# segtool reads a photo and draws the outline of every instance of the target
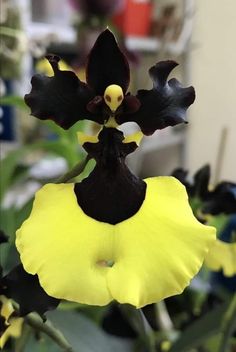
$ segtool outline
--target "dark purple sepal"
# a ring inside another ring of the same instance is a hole
[[[193,195],[198,197],[203,201],[209,198],[210,194],[209,188],[210,176],[211,171],[210,170],[210,165],[208,164],[206,164],[195,173],[194,176],[193,191],[192,189]]]
[[[101,117],[103,113],[104,104],[105,106],[104,100],[102,96],[96,95],[87,105],[87,110],[93,114],[99,114]],[[103,118],[101,121],[102,124],[103,120]]]
[[[171,176],[172,176],[179,180],[185,187],[189,196],[193,196],[192,191],[193,186],[191,184],[188,179],[188,171],[183,169],[184,168],[175,168],[171,174]]]
[[[79,80],[73,71],[61,71],[58,65],[60,58],[54,55],[48,55],[47,58],[54,72],[54,77],[49,77],[42,74],[37,74],[33,76],[31,81],[32,87],[31,92],[25,95],[25,101],[31,110],[31,115],[43,120],[51,119],[52,120],[64,129],[68,129],[79,120],[88,119],[100,123],[102,123],[101,117],[90,113],[86,108],[89,101],[93,99],[94,93],[89,88],[87,84]]]
[[[9,298],[13,299],[15,301],[19,304],[19,315],[24,316],[31,312],[37,312],[42,318],[45,312],[56,308],[61,300],[52,297],[47,294],[40,285],[37,275],[32,275],[27,273],[24,269],[22,265],[18,265],[13,269],[5,276],[1,279],[0,284],[0,295],[2,294]]]
[[[205,202],[202,211],[203,213],[208,214],[217,215],[222,213],[227,214],[232,214],[236,213],[236,185],[235,183],[227,182],[220,182],[215,188],[211,193],[210,191],[210,196],[208,200]]]
[[[141,104],[141,105],[137,112],[131,115],[127,115],[125,119],[120,122],[122,123],[132,121],[136,122],[139,126],[144,134],[149,135],[153,134],[156,130],[165,128],[169,126],[174,126],[180,123],[186,122],[186,109],[195,101],[195,93],[193,87],[183,88],[180,83],[174,78],[168,81],[167,80],[169,74],[177,64],[175,61],[162,61],[150,68],[149,73],[153,83],[153,88],[150,90],[138,90],[137,97]]]
[[[115,117],[116,122],[120,125],[128,120],[130,115],[136,112],[140,107],[140,101],[134,96],[129,93],[128,94],[124,96],[124,99],[122,103],[116,112]]]
[[[86,72],[86,77],[88,85],[94,90],[97,95],[103,95],[105,90],[109,85],[114,84],[119,85],[123,89],[124,93],[127,91],[129,84],[130,78],[130,74],[128,62],[126,58],[119,48],[117,44],[116,40],[113,34],[107,29],[99,35],[99,36],[90,52],[87,63]]]
[[[138,111],[141,105],[141,104],[137,97],[134,96],[130,94],[127,94],[124,98],[122,105],[123,105],[124,113],[130,114],[128,113],[134,113]]]
[[[200,199],[203,201],[207,200],[210,196],[211,192],[209,191],[210,171],[210,165],[206,164],[195,173],[193,177],[193,182],[189,182],[188,175],[188,171],[185,170],[181,168],[178,168],[173,171],[171,175],[178,179],[186,188],[189,197],[196,197]]]

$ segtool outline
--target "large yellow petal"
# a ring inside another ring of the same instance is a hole
[[[236,243],[227,243],[220,240],[216,240],[214,244],[209,251],[205,259],[205,263],[208,268],[214,271],[224,270],[223,271],[225,276],[231,276],[236,275]]]
[[[145,201],[137,214],[128,220],[121,223],[116,227],[115,254],[115,264],[113,268],[108,274],[108,285],[112,295],[121,303],[129,303],[137,307],[141,307],[147,304],[159,301],[169,296],[181,293],[200,268],[208,249],[215,237],[215,228],[203,225],[196,220],[188,203],[186,191],[183,185],[173,177],[146,178],[147,190]]]
[[[21,259],[26,271],[32,274],[38,274],[41,285],[49,295],[83,303],[99,305],[105,305],[113,299],[107,289],[105,272],[109,269],[100,264],[101,260],[109,260],[111,255],[110,250],[112,246],[112,229],[111,225],[102,223],[92,219],[83,213],[80,207],[78,206],[76,197],[73,191],[74,184],[48,184],[37,192],[30,217],[17,232],[16,246],[21,254]]]
[[[160,177],[145,180],[147,187],[146,197],[139,211],[132,217],[120,223],[113,225],[97,221],[85,215],[78,205],[72,184],[50,184],[45,186],[37,192],[32,212],[29,218],[17,233],[16,245],[21,255],[21,259],[26,270],[32,274],[38,274],[42,286],[48,294],[57,297],[89,304],[103,305],[114,299],[122,303],[129,303],[139,307],[177,293],[181,293],[200,268],[209,247],[214,239],[215,229],[201,224],[195,219],[189,206],[185,189],[180,182],[171,177]]]

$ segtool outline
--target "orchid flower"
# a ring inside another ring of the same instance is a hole
[[[102,125],[98,135],[94,136],[79,135],[79,140],[89,157],[95,159],[96,165],[88,177],[77,183],[46,184],[36,193],[32,213],[17,232],[16,243],[25,271],[32,275],[37,275],[41,286],[52,297],[94,305],[105,305],[113,300],[139,307],[161,300],[171,295],[180,294],[199,270],[210,247],[215,241],[215,228],[204,225],[195,218],[189,205],[187,193],[184,186],[174,177],[154,177],[143,180],[131,173],[125,162],[126,157],[138,147],[143,135],[151,135],[157,130],[184,122],[187,108],[193,103],[195,96],[193,87],[183,88],[175,78],[168,81],[168,76],[177,64],[172,61],[161,61],[148,70],[153,83],[153,88],[149,90],[139,90],[135,96],[128,92],[130,72],[127,60],[119,48],[113,34],[106,29],[98,38],[89,54],[86,71],[87,83],[81,82],[73,72],[60,70],[58,57],[50,55],[48,59],[54,71],[54,76],[36,75],[32,78],[32,90],[25,98],[33,116],[42,119],[51,119],[62,128],[67,129],[80,120],[87,119]],[[117,127],[128,121],[136,122],[141,131],[126,137]]]
[[[188,172],[181,169],[177,169],[172,173],[176,177],[185,185],[189,195],[193,210],[196,214],[200,212],[202,218],[209,224],[217,226],[218,220],[220,218],[220,223],[226,224],[225,223],[228,219],[228,215],[236,213],[236,184],[232,182],[222,181],[214,187],[210,187],[210,165],[205,165],[197,171],[193,177],[193,181],[192,183],[187,180]],[[222,270],[225,276],[229,277],[236,274],[236,242],[224,242],[219,237],[209,251],[204,263],[210,269],[214,271]],[[219,236],[222,230],[222,225],[217,230]]]

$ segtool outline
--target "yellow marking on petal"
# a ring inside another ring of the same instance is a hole
[[[205,259],[205,265],[210,269],[214,271],[216,271],[223,270],[224,274],[224,275],[229,277],[235,275],[236,273],[236,243],[228,243],[218,240],[217,240],[209,251],[208,254]]]
[[[76,197],[73,191],[74,184],[49,184],[44,186],[36,194],[31,215],[17,232],[16,245],[26,271],[32,274],[38,274],[41,285],[49,295],[73,301],[95,305],[105,305],[114,299],[121,303],[127,303],[140,307],[163,299],[172,295],[181,293],[200,268],[209,248],[215,240],[215,229],[202,224],[195,218],[189,205],[186,191],[183,185],[173,177],[156,177],[145,180],[147,186],[146,197],[138,212],[130,218],[115,225],[97,221],[86,215],[78,205]]]
[[[108,128],[116,128],[118,127],[118,123],[116,121],[114,117],[109,117],[108,121],[106,122],[104,126]]]
[[[97,134],[93,136],[84,134],[83,132],[77,132],[77,135],[79,143],[81,146],[87,142],[92,143],[98,143],[98,134]]]
[[[134,142],[139,146],[144,135],[143,134],[141,131],[137,131],[139,132],[135,132],[135,133],[125,137],[125,140],[124,138],[123,143],[129,143]]]

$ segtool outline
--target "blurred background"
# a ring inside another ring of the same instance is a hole
[[[54,180],[76,164],[85,154],[78,144],[76,133],[79,130],[94,134],[98,129],[93,123],[85,121],[79,122],[67,131],[63,131],[51,122],[38,120],[30,115],[22,97],[31,90],[30,80],[34,73],[53,74],[44,58],[47,53],[54,53],[62,58],[61,68],[75,71],[81,80],[85,80],[85,70],[86,58],[99,33],[108,26],[115,34],[120,46],[128,58],[131,70],[130,92],[134,93],[139,89],[151,89],[151,81],[148,75],[148,69],[159,60],[168,59],[176,60],[180,64],[173,73],[185,86],[192,85],[196,88],[196,102],[189,108],[188,118],[189,124],[166,129],[144,139],[141,146],[128,160],[131,169],[140,176],[169,175],[177,168],[184,168],[192,175],[207,162],[211,167],[211,184],[215,185],[222,180],[236,182],[235,152],[236,148],[236,118],[235,114],[236,88],[236,23],[235,19],[236,7],[235,0],[125,0],[0,0],[0,30],[1,40],[0,63],[0,94],[1,98],[0,119],[1,156],[1,227],[10,237],[10,243],[0,253],[5,272],[19,260],[13,243],[15,231],[29,214],[34,194],[43,184]],[[100,309],[76,305],[71,308],[73,314],[67,318],[70,323],[69,338],[84,342],[79,351],[132,351],[130,341],[140,335],[127,317],[129,312],[122,315],[116,306]],[[161,342],[175,341],[177,330],[184,328],[204,312],[208,312],[213,306],[226,301],[235,291],[236,281],[224,284],[216,294],[211,273],[205,271],[184,295],[166,302],[167,307],[162,305],[156,308],[164,319],[166,326],[158,338],[159,348],[151,351],[168,350],[170,345],[161,346]],[[210,337],[217,337],[215,321],[219,323],[226,306],[220,306],[221,310],[196,328],[198,335],[191,335],[194,341],[200,341],[201,326],[212,326]],[[201,349],[192,349],[191,343],[173,350],[177,352],[192,351],[215,352],[215,339],[210,339]],[[64,315],[51,316],[65,332],[67,328],[65,321],[71,307],[63,305]],[[97,329],[98,324],[113,335],[126,336],[125,342],[107,340]],[[40,350],[33,339],[25,351],[59,351],[47,342]],[[161,321],[153,322],[153,309],[149,307],[145,311],[154,330],[163,325]],[[121,127],[128,135],[138,128],[131,123]],[[90,347],[90,336],[96,336],[99,348]],[[76,310],[82,311],[89,321],[73,315]],[[89,173],[94,164],[90,162],[81,177]],[[136,341],[137,351],[147,351],[152,349],[146,349]],[[73,325],[80,326],[80,331],[71,332]],[[169,320],[168,310],[174,320],[175,329]],[[236,227],[235,217],[231,233]],[[232,349],[218,351],[236,351]]]

